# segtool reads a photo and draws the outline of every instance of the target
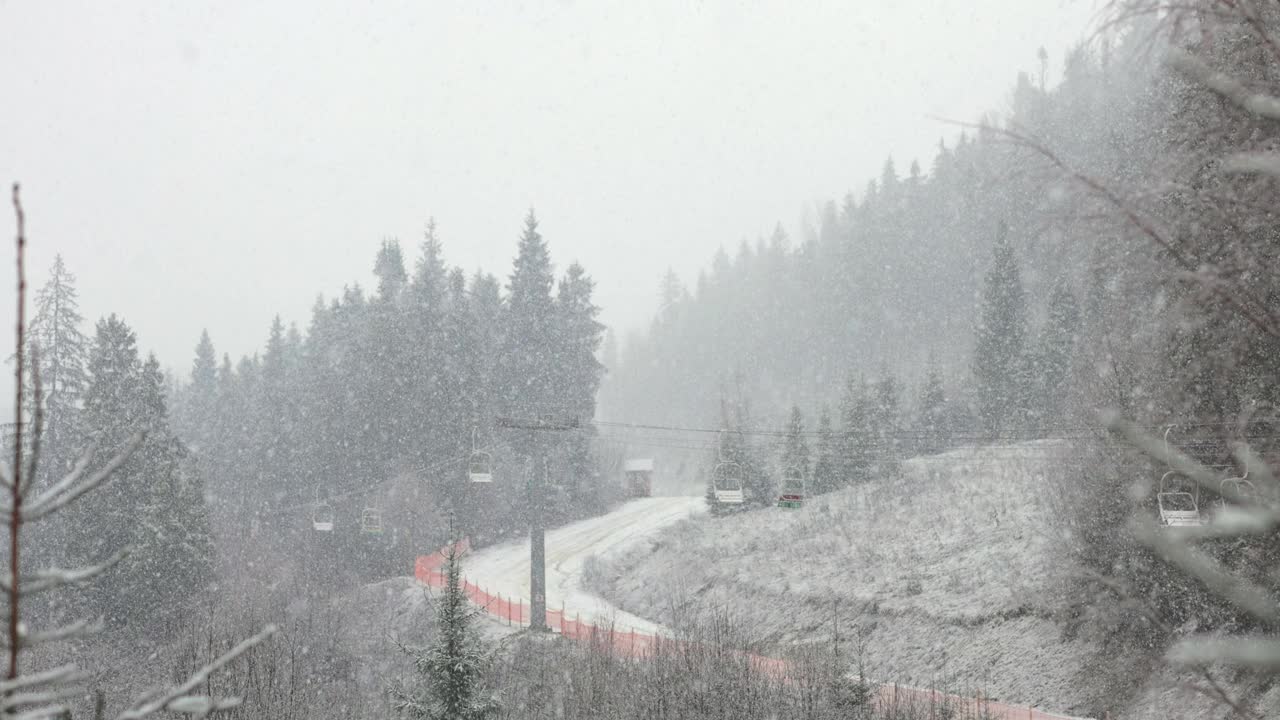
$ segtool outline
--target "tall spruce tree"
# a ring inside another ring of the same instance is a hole
[[[920,394],[917,420],[918,436],[920,445],[919,452],[923,454],[932,454],[940,452],[948,447],[950,442],[946,432],[947,420],[947,400],[941,374],[935,362],[931,357],[924,384]]]
[[[442,243],[438,236],[434,218],[428,220],[408,292],[406,337],[413,347],[410,355],[412,387],[411,392],[412,405],[405,411],[411,427],[419,428],[422,440],[417,443],[420,463],[427,464],[430,457],[453,451],[458,440],[444,441],[450,434],[440,413],[450,389],[444,367],[455,350],[443,336],[446,313],[456,316],[460,311],[456,303],[449,300],[450,289],[443,257]],[[450,331],[457,333],[456,327]]]
[[[390,303],[395,303],[399,298],[400,294],[407,282],[407,277],[401,247],[397,240],[382,240],[375,262],[374,273],[378,280],[378,299]]]
[[[980,421],[989,434],[1025,428],[1030,394],[1026,346],[1027,307],[1017,258],[1008,238],[1007,227],[1002,223],[999,228],[991,265],[985,277],[973,364]]]
[[[552,412],[557,406],[555,396],[555,353],[556,310],[552,295],[554,281],[550,256],[546,242],[538,231],[538,223],[532,209],[527,216],[509,284],[505,329],[498,373],[500,386],[499,405],[504,414],[528,418]]]
[[[840,481],[838,473],[839,461],[839,442],[832,425],[831,413],[827,405],[823,404],[820,409],[817,428],[818,438],[817,454],[813,472],[813,493],[818,494],[830,492],[839,487]]]
[[[134,533],[130,555],[121,569],[129,582],[122,588],[127,594],[116,603],[117,616],[131,623],[145,624],[151,617],[183,611],[209,584],[213,575],[213,545],[202,481],[196,467],[190,463],[187,450],[169,426],[164,374],[155,355],[151,354],[142,366],[138,383],[140,419],[148,434],[138,452],[140,465],[136,479],[141,505],[136,508],[138,529]]]
[[[378,253],[374,270],[378,279],[379,293],[369,303],[367,336],[372,356],[368,367],[371,393],[368,417],[379,426],[377,452],[388,461],[388,468],[405,466],[423,445],[412,431],[416,407],[413,398],[417,370],[416,353],[419,349],[412,336],[412,322],[406,310],[407,302],[403,291],[407,281],[400,245],[397,241],[384,241]]]
[[[1047,319],[1039,345],[1036,374],[1039,384],[1037,403],[1043,417],[1041,425],[1062,424],[1059,417],[1062,413],[1064,399],[1068,389],[1068,381],[1075,352],[1075,342],[1081,326],[1081,312],[1075,296],[1065,283],[1059,282],[1049,298]]]
[[[875,450],[874,468],[877,477],[890,477],[898,472],[903,452],[901,440],[900,395],[899,384],[892,372],[884,366],[875,387],[875,394],[871,417],[872,438],[874,436]]]
[[[876,440],[873,423],[873,406],[862,378],[850,378],[846,383],[845,391],[841,401],[841,430],[838,446],[839,450],[837,464],[841,484],[861,483],[870,479],[870,471],[874,456]]]
[[[211,443],[215,430],[215,418],[218,388],[216,352],[208,332],[203,330],[196,348],[189,383],[184,391],[184,410],[180,428],[199,453],[207,453],[212,450]]]
[[[782,463],[784,474],[794,471],[798,471],[801,477],[807,480],[810,474],[810,450],[805,435],[803,415],[798,406],[793,406],[786,427]]]
[[[84,399],[84,424],[99,449],[99,458],[125,445],[131,435],[146,433],[141,445],[118,470],[112,482],[95,493],[96,503],[72,505],[75,533],[69,533],[66,549],[71,562],[93,562],[112,552],[128,550],[128,558],[91,587],[86,598],[92,608],[114,625],[142,624],[159,612],[180,611],[203,586],[184,574],[181,582],[170,582],[179,574],[193,572],[207,580],[212,568],[212,551],[204,505],[204,494],[197,481],[184,476],[185,449],[169,427],[165,378],[154,355],[140,363],[133,330],[114,315],[98,322],[88,367],[90,376]]]
[[[62,474],[78,451],[80,402],[88,380],[86,365],[89,342],[81,329],[83,320],[78,307],[78,294],[75,287],[75,276],[68,271],[61,255],[57,255],[46,282],[36,294],[33,315],[28,333],[29,348],[35,348],[38,361],[27,366],[39,374],[43,398],[44,428],[42,459],[43,475]],[[33,416],[32,407],[34,383],[26,382],[28,418]]]
[[[560,280],[556,299],[555,370],[555,393],[560,405],[559,414],[569,418],[577,417],[584,423],[594,418],[596,413],[596,399],[600,388],[604,367],[596,357],[603,339],[604,327],[596,318],[599,311],[592,298],[594,283],[579,264],[573,262]],[[592,429],[569,438],[570,447],[568,468],[569,482],[575,495],[595,498],[597,494],[594,458],[589,448]]]

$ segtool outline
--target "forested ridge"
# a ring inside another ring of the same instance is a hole
[[[757,505],[770,505],[787,469],[800,468],[815,494],[873,479],[892,481],[902,458],[954,447],[1050,439],[1069,447],[1071,461],[1044,477],[1044,494],[1054,509],[1065,635],[1097,642],[1099,667],[1113,667],[1106,691],[1122,698],[1137,680],[1117,657],[1161,651],[1189,628],[1235,630],[1267,627],[1218,591],[1191,578],[1171,545],[1143,525],[1157,521],[1157,491],[1176,490],[1197,501],[1202,514],[1240,501],[1228,483],[1269,474],[1261,463],[1280,458],[1280,400],[1275,381],[1280,368],[1280,282],[1274,207],[1276,116],[1259,104],[1276,82],[1275,8],[1206,3],[1184,10],[1120,3],[1117,20],[1066,56],[1056,85],[1018,75],[1007,110],[942,141],[927,173],[913,162],[905,174],[892,159],[863,190],[827,204],[796,242],[780,226],[766,239],[719,251],[691,285],[669,272],[659,285],[660,310],[647,331],[613,343],[601,413],[654,423],[726,428],[719,441],[705,443],[699,472],[709,480],[718,463],[735,463]],[[1203,555],[1275,592],[1273,532],[1199,543]],[[1144,453],[1181,452],[1206,468],[1198,483],[1172,471],[1171,458],[1136,457],[1103,426],[1119,416],[1156,438]]]
[[[122,623],[181,608],[217,582],[216,566],[233,575],[294,572],[316,591],[345,577],[371,579],[405,574],[417,553],[443,539],[445,517],[481,541],[524,531],[528,481],[555,485],[551,522],[602,509],[613,497],[600,483],[589,427],[602,368],[595,356],[603,332],[592,300],[593,282],[580,265],[570,264],[558,277],[532,212],[526,220],[508,285],[491,274],[448,267],[434,222],[429,223],[410,272],[399,241],[383,241],[372,264],[378,285],[368,293],[357,283],[327,301],[318,297],[306,332],[275,317],[261,352],[236,360],[218,353],[209,333],[200,333],[189,376],[167,379],[156,356],[141,357],[135,334],[121,317],[104,316],[86,336],[73,276],[59,257],[37,297],[29,344],[42,384],[44,478],[64,473],[91,444],[106,457],[139,434],[142,443],[95,505],[77,505],[41,542],[42,556],[64,564],[101,561],[103,555],[129,548],[120,570],[95,587],[86,601],[108,618]],[[589,428],[535,449],[549,451],[547,467],[532,467],[528,440],[495,426],[496,417],[534,418],[546,415],[579,419]],[[474,449],[492,456],[494,483],[469,483],[467,463]],[[321,506],[332,515],[333,531],[318,532],[312,525]],[[379,527],[369,527],[372,508]]]
[[[720,423],[719,400],[741,385],[771,427],[780,427],[792,403],[811,410],[834,397],[849,378],[894,374],[917,395],[932,367],[941,375],[952,399],[973,415],[995,413],[981,407],[977,385],[1018,374],[1022,425],[1065,425],[1061,382],[1079,355],[1076,343],[1107,330],[1115,297],[1107,295],[1121,269],[1111,263],[1113,253],[1137,251],[1116,246],[1127,230],[1095,215],[1100,209],[1034,152],[1011,141],[996,128],[1010,127],[1048,143],[1064,161],[1110,178],[1129,171],[1158,150],[1136,118],[1160,100],[1146,82],[1145,50],[1134,36],[1082,45],[1065,58],[1060,83],[1046,87],[1022,73],[1011,91],[1008,119],[995,115],[978,128],[949,128],[928,168],[887,160],[879,177],[839,201],[829,200],[796,240],[779,225],[768,238],[739,244],[732,254],[722,248],[691,284],[670,273],[659,283],[659,312],[647,333],[627,337],[606,391],[605,412],[653,421]],[[993,306],[983,294],[1004,293]]]
[[[969,712],[982,717],[992,673],[1015,675],[999,717],[1225,715],[1270,718],[1280,706],[1280,574],[1280,238],[1275,215],[1280,179],[1280,6],[1248,0],[1116,1],[1100,28],[1060,61],[1039,53],[1039,72],[1016,75],[1007,106],[976,123],[951,123],[929,163],[890,158],[863,188],[819,205],[811,224],[720,249],[696,278],[661,277],[653,323],[620,339],[600,324],[594,280],[580,264],[557,265],[532,209],[523,221],[508,276],[451,267],[434,219],[413,247],[384,239],[370,255],[374,283],[320,296],[302,325],[264,311],[262,349],[235,359],[190,317],[191,366],[172,376],[122,316],[80,304],[75,275],[60,256],[26,296],[24,213],[18,185],[11,192],[17,224],[16,422],[5,426],[11,462],[0,476],[0,515],[9,546],[0,584],[8,615],[0,716],[142,716],[502,718],[924,718]],[[627,457],[627,507],[524,546],[497,541],[611,509],[623,491],[618,462]],[[650,654],[608,612],[648,625]],[[898,663],[885,679],[864,670],[877,649]],[[965,677],[947,676],[949,657],[963,642]],[[562,634],[547,631],[532,609],[543,603]],[[897,681],[928,704],[899,705]],[[709,518],[691,492],[704,481]]]

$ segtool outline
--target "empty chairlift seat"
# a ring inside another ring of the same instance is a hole
[[[382,518],[380,509],[373,507],[367,507],[362,510],[360,527],[362,534],[377,535],[381,535],[383,531]]]
[[[319,502],[314,506],[312,518],[313,524],[313,529],[318,532],[332,532],[334,529],[334,512],[332,506],[325,502]]]
[[[720,462],[715,467],[713,474],[713,492],[716,502],[731,505],[742,504],[744,500],[741,465],[733,462]]]
[[[652,493],[652,477],[654,469],[654,460],[650,458],[627,459],[624,464],[624,490],[627,496],[633,498],[649,497]]]
[[[1198,495],[1198,485],[1195,495],[1184,489],[1189,480],[1174,471],[1168,471],[1161,477],[1157,497],[1160,524],[1167,527],[1181,527],[1198,526],[1202,524],[1199,508]],[[1179,482],[1177,478],[1183,478],[1183,482]]]
[[[473,451],[470,457],[468,471],[469,481],[476,483],[488,483],[493,481],[493,460],[490,453],[482,451]]]
[[[803,504],[805,497],[805,482],[803,472],[797,467],[791,467],[784,471],[782,488],[778,500],[778,506],[785,509],[799,509]]]

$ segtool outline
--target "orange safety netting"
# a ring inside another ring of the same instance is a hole
[[[890,684],[883,684],[876,687],[877,701],[884,705],[900,706],[910,704],[922,707],[939,707],[944,705],[965,715],[1006,720],[1076,720],[1067,716],[1050,713],[1025,706],[1010,705],[989,700]],[[622,630],[611,625],[599,626],[568,615],[562,610],[547,610],[545,616],[546,627],[566,637],[585,642],[594,647],[606,648],[623,656],[637,658],[648,656],[660,645],[667,648],[680,648],[686,642],[633,630]],[[530,606],[521,599],[492,594],[464,578],[462,582],[463,590],[469,600],[489,615],[512,626],[527,626],[531,624]],[[446,547],[430,555],[418,557],[415,564],[415,578],[428,587],[440,588],[446,585],[445,561]],[[790,664],[783,660],[735,650],[736,655],[745,657],[753,669],[780,680],[789,680]],[[465,539],[454,545],[456,552],[464,553],[470,549],[469,541]]]

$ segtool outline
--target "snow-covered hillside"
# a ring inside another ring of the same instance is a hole
[[[1086,689],[1097,684],[1081,676],[1092,648],[1082,641],[1065,641],[1054,617],[1055,543],[1066,542],[1051,520],[1061,493],[1049,492],[1046,469],[1066,460],[1067,447],[1047,441],[1016,446],[961,450],[906,462],[900,480],[875,482],[815,499],[799,512],[773,508],[721,519],[699,517],[683,522],[643,546],[615,558],[593,579],[597,590],[626,610],[663,623],[679,623],[678,614],[726,608],[765,644],[829,640],[838,613],[844,647],[862,647],[865,670],[873,678],[954,690],[982,690],[991,697],[1084,714],[1096,710]]]
[[[598,552],[623,552],[670,525],[703,512],[706,506],[699,497],[649,497],[630,501],[608,514],[579,521],[548,531],[546,537],[546,602],[549,609],[564,609],[571,617],[579,617],[585,622],[652,634],[662,633],[662,629],[648,620],[620,611],[602,599],[584,591],[582,587],[584,563]],[[529,541],[525,539],[484,548],[464,559],[466,577],[492,594],[502,594],[507,597],[526,598],[530,596],[530,560]]]

